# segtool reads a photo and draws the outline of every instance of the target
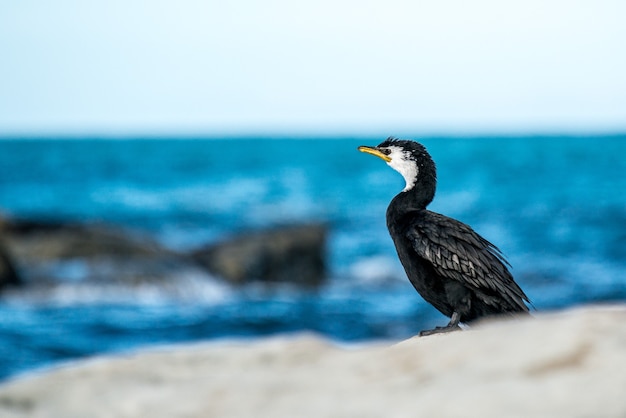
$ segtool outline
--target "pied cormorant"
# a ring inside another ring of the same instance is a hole
[[[459,323],[468,323],[482,317],[501,314],[524,314],[528,312],[529,299],[514,280],[507,267],[508,263],[498,248],[482,237],[469,226],[461,222],[426,209],[427,205],[433,200],[436,187],[436,170],[434,162],[423,145],[414,141],[389,138],[377,146],[359,146],[359,151],[379,157],[404,177],[406,186],[389,204],[386,214],[387,227],[395,245],[400,260],[411,283],[420,295],[442,313],[450,318],[449,325],[419,332],[422,336],[459,329]]]

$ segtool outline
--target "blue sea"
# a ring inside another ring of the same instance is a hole
[[[328,248],[329,280],[318,290],[304,290],[289,286],[258,286],[230,287],[219,280],[181,281],[180,286],[195,286],[164,295],[131,287],[114,295],[95,287],[88,293],[73,294],[71,281],[65,284],[66,291],[30,297],[28,288],[0,296],[0,378],[74,359],[156,345],[228,338],[255,338],[272,334],[310,331],[343,342],[407,338],[428,327],[445,324],[447,320],[418,296],[405,277],[385,226],[385,209],[392,197],[404,187],[404,179],[379,159],[357,152],[357,145],[376,145],[385,138],[290,139],[286,138],[217,138],[209,139],[90,139],[0,140],[0,212],[13,217],[107,224],[146,234],[172,250],[186,251],[244,232],[277,225],[315,221],[330,224]],[[513,275],[531,299],[537,312],[587,304],[626,301],[626,135],[594,137],[533,136],[529,137],[418,138],[430,151],[438,166],[438,192],[430,209],[464,221],[499,247],[511,263]]]

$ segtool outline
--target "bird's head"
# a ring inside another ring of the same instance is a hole
[[[417,142],[409,140],[401,140],[390,137],[377,146],[373,147],[369,146],[362,146],[358,147],[359,151],[376,156],[382,159],[391,167],[397,171],[404,177],[406,184],[403,193],[413,189],[418,185],[422,193],[427,192],[432,189],[431,201],[434,194],[436,179],[436,173],[435,164],[424,146]]]

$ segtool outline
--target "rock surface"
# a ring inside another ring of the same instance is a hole
[[[313,336],[280,337],[252,342],[224,342],[165,348],[91,360],[20,378],[0,386],[0,416],[10,418],[35,417],[262,417],[556,417],[609,417],[626,416],[626,306],[579,309],[521,320],[483,323],[468,331],[406,340],[398,344],[380,344],[348,348],[342,348]]]
[[[319,224],[299,225],[272,229],[249,233],[196,251],[193,255],[197,262],[205,267],[214,274],[223,277],[236,284],[241,284],[252,281],[294,283],[299,285],[312,286],[317,286],[322,283],[326,276],[325,258],[327,229],[325,225]]]

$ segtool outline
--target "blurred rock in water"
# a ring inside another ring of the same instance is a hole
[[[230,240],[205,247],[194,252],[193,256],[199,264],[205,267],[211,272],[236,284],[241,284],[252,281],[292,283],[307,286],[317,286],[323,283],[326,276],[325,254],[326,250],[327,226],[323,224],[311,224],[309,225],[295,225],[248,233],[235,237]]]
[[[2,235],[0,232],[0,292],[4,289],[9,286],[19,286],[22,282],[15,269],[12,261],[5,247],[1,241]]]
[[[252,233],[206,247],[191,254],[182,254],[166,248],[148,236],[134,233],[109,225],[76,223],[57,221],[10,219],[5,217],[0,220],[0,235],[6,244],[6,253],[0,245],[0,289],[6,284],[19,284],[18,273],[23,277],[25,283],[50,286],[59,283],[90,283],[128,285],[168,282],[186,276],[211,278],[211,273],[237,284],[259,280],[266,282],[288,282],[300,285],[312,286],[320,284],[325,277],[325,253],[326,227],[322,225],[293,226]]]
[[[28,284],[53,284],[57,282],[101,282],[134,285],[143,282],[169,279],[193,267],[189,259],[164,248],[150,238],[132,234],[114,227],[103,225],[68,223],[57,221],[6,220],[1,227],[6,244],[14,258],[16,267]]]
[[[4,230],[8,242],[17,258],[39,261],[81,258],[91,259],[109,256],[131,257],[162,255],[164,249],[155,242],[145,237],[133,236],[122,230],[106,225],[70,223],[57,221],[12,220],[4,223]]]

